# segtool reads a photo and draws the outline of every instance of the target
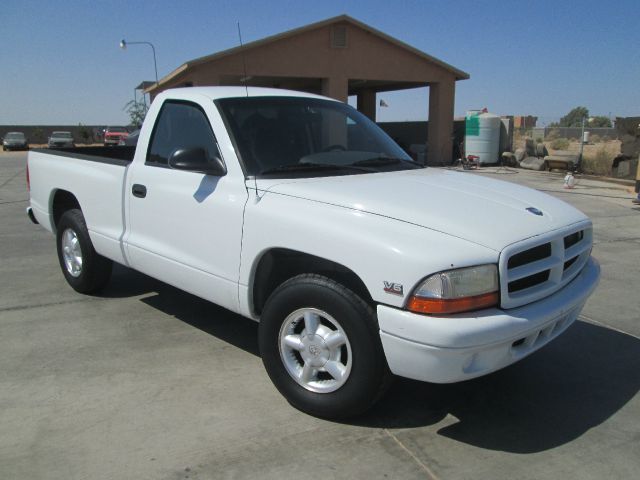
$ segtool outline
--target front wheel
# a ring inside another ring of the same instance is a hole
[[[312,415],[328,418],[348,417],[362,413],[372,406],[384,392],[390,376],[380,341],[375,313],[362,299],[339,283],[319,275],[304,274],[293,278],[280,285],[270,297],[262,313],[259,336],[260,349],[264,365],[272,381],[284,397],[295,407]]]
[[[78,209],[71,209],[64,213],[57,225],[57,248],[60,265],[66,280],[73,289],[80,293],[88,294],[95,293],[102,289],[110,279],[112,268],[112,261],[98,254],[95,250],[91,241],[82,211]]]

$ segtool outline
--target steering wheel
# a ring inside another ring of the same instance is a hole
[[[346,147],[342,146],[344,145],[337,144],[333,144],[328,146],[323,149],[322,148],[322,152],[339,151],[346,151]]]

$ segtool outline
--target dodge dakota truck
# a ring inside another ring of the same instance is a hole
[[[259,322],[258,341],[263,364],[274,385],[294,407],[322,418],[359,415],[377,401],[394,375],[435,383],[459,382],[493,372],[526,357],[563,333],[575,320],[599,281],[599,264],[592,257],[592,222],[578,210],[542,192],[472,174],[427,167],[415,162],[374,123],[353,108],[336,100],[299,92],[248,87],[196,87],[164,91],[153,101],[135,147],[92,147],[30,151],[27,174],[30,191],[29,218],[55,234],[60,267],[70,287],[87,295],[105,288],[115,261]]]

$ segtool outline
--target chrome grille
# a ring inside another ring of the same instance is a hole
[[[572,280],[582,270],[588,259],[592,245],[592,229],[590,221],[582,223],[558,230],[508,246],[501,254],[500,261],[501,307],[506,308],[514,308],[543,298],[557,291]]]

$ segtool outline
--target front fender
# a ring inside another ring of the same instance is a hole
[[[456,237],[398,220],[349,208],[268,192],[258,201],[249,201],[246,208],[240,274],[240,287],[248,293],[250,283],[260,258],[265,251],[274,248],[291,249],[335,262],[355,272],[363,282],[375,302],[403,308],[407,298],[420,280],[433,273],[453,268],[488,263],[497,263],[498,252]],[[392,284],[396,287],[385,290],[385,281],[388,287]]]

